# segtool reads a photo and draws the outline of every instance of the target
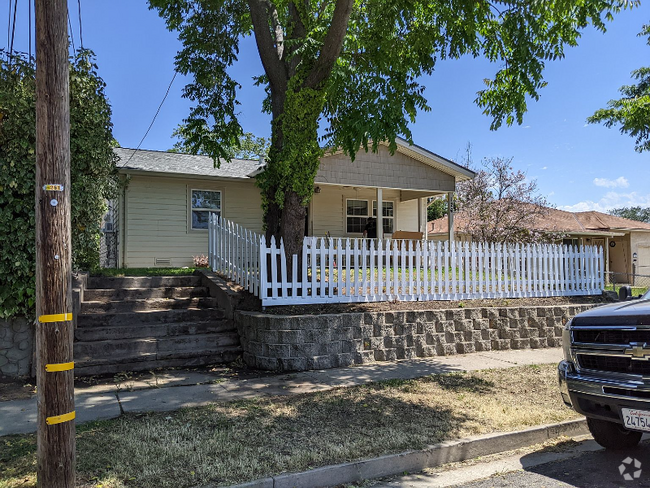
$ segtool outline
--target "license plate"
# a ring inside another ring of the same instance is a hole
[[[635,409],[622,408],[621,411],[625,427],[630,429],[650,432],[650,411],[639,410]]]

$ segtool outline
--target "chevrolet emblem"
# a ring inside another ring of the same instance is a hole
[[[627,355],[631,356],[631,359],[642,360],[646,361],[650,360],[650,348],[647,343],[630,342],[630,347],[623,352]]]

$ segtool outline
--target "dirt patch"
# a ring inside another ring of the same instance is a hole
[[[16,400],[22,400],[31,398],[36,395],[36,388],[35,383],[28,379],[17,379],[1,377],[0,380],[0,402]]]
[[[313,315],[370,312],[408,311],[466,308],[471,309],[479,308],[545,306],[593,304],[597,305],[611,303],[612,300],[602,296],[571,296],[567,297],[514,298],[500,299],[456,300],[422,301],[404,301],[334,304],[295,305],[266,307],[265,313],[277,315]],[[247,292],[239,291],[244,296],[237,310],[248,311],[262,311],[261,303],[259,299]]]

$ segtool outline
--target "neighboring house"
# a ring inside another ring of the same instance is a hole
[[[207,254],[207,226],[209,213],[220,215],[257,233],[262,230],[261,194],[255,184],[255,175],[264,170],[264,161],[234,160],[215,169],[211,157],[175,153],[117,148],[119,172],[127,183],[118,203],[118,217],[113,226],[118,230],[118,264],[125,267],[187,266],[192,264],[192,256]],[[475,177],[472,171],[422,148],[399,140],[395,154],[391,155],[386,145],[380,145],[378,153],[359,152],[354,162],[341,152],[329,153],[323,157],[315,181],[314,195],[308,209],[304,233],[311,236],[361,237],[368,217],[373,215],[383,222],[377,229],[386,239],[398,231],[420,232],[426,237],[426,205],[428,197],[455,192],[457,182]],[[383,208],[382,215],[376,216],[377,208]]]
[[[595,245],[604,247],[607,271],[613,272],[612,279],[617,282],[626,283],[631,281],[630,274],[650,275],[650,224],[614,216],[595,211],[583,212],[569,212],[556,209],[550,209],[544,221],[534,221],[527,223],[530,229],[552,233],[559,233],[564,235],[562,242],[568,245]],[[446,240],[448,235],[448,219],[446,216],[428,223],[428,239]],[[465,225],[463,212],[456,212],[453,217],[455,237],[459,240],[469,240],[469,236],[461,232]]]

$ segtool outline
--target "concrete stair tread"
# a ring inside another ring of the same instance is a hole
[[[146,324],[147,327],[167,327],[171,325],[192,324],[207,324],[228,321],[224,318],[219,318],[215,319],[211,318],[203,318],[205,319],[184,320]],[[126,320],[122,323],[113,325],[88,325],[78,326],[77,328],[89,329],[100,328],[114,328],[118,329],[122,328],[141,327],[141,325],[134,325]],[[93,315],[100,315],[98,314],[85,315],[85,317],[89,317]],[[127,312],[122,315],[129,315]],[[145,313],[143,312],[133,312],[136,313]],[[197,309],[201,311],[206,309]],[[167,310],[163,310],[165,313]],[[154,312],[160,312],[159,310]]]
[[[123,288],[127,287],[134,288],[145,288],[175,286],[201,286],[201,276],[193,275],[179,276],[171,275],[169,276],[134,276],[112,277],[89,277],[87,290],[98,289]]]
[[[223,320],[225,317],[225,313],[222,309],[214,308],[188,307],[181,309],[144,310],[138,311],[114,312],[108,313],[104,312],[90,313],[82,313],[78,315],[77,324],[77,329],[89,327],[124,325],[136,327],[137,326],[153,325],[161,323],[182,322],[210,320]]]
[[[112,287],[105,287],[87,288],[86,290],[98,291],[107,290],[128,290],[132,291],[139,290],[146,290],[169,289],[187,289],[189,290],[199,288],[206,288],[202,286],[155,286],[153,287],[118,287],[120,288]]]
[[[193,301],[201,299],[206,298],[212,299],[212,297],[194,297],[172,298],[161,297],[159,298],[142,298],[127,300],[84,300],[81,304],[88,304],[93,305],[97,304],[114,303],[122,303],[126,302],[143,303],[154,301]]]
[[[170,309],[205,308],[216,307],[217,303],[215,298],[211,297],[189,297],[187,298],[157,298],[128,300],[84,301],[81,304],[81,313],[107,313],[132,312],[143,310],[158,310],[160,311]]]
[[[173,339],[176,340],[178,336],[167,336],[163,337],[153,337],[143,338],[127,339],[111,339],[96,341],[76,341],[74,345],[83,345],[90,344],[99,345],[111,343],[122,342],[126,342],[130,343],[137,342],[159,342],[162,340],[169,340]],[[220,336],[223,334],[208,333],[203,334],[194,334],[187,336],[182,336],[183,338],[190,339],[188,338],[197,339],[206,339],[211,338],[216,336]]]
[[[153,337],[160,338],[167,337],[190,336],[200,334],[212,334],[236,331],[236,326],[232,320],[224,318],[212,318],[212,319],[177,321],[158,323],[135,324],[127,322],[114,325],[99,325],[79,327],[75,330],[75,339],[79,342],[85,342],[117,339],[135,339]]]
[[[148,314],[154,315],[152,314],[168,313],[189,311],[192,312],[203,312],[211,310],[221,310],[219,309],[215,309],[195,307],[188,307],[183,309],[177,310],[158,309],[142,310],[130,312],[111,312],[111,315],[116,316],[125,316],[137,314],[139,316],[145,316]],[[91,313],[84,313],[82,312],[78,315],[81,317],[102,317],[106,315],[106,312],[98,313],[95,312]],[[103,303],[102,301],[97,303]]]
[[[150,353],[144,353],[137,355],[122,355],[118,357],[106,358],[83,358],[75,359],[75,369],[90,365],[111,364],[142,362],[153,360],[180,359],[187,357],[203,357],[213,355],[217,355],[225,351],[241,351],[241,347],[237,345],[235,346],[226,346],[218,348],[210,348],[194,351],[190,354],[186,352],[176,356],[165,356],[159,357],[159,354],[154,352]]]
[[[223,347],[219,352],[210,351],[189,358],[185,357],[179,358],[157,359],[152,356],[148,356],[141,360],[126,361],[118,363],[106,361],[94,364],[81,362],[76,364],[75,369],[75,377],[94,375],[114,374],[119,372],[136,371],[145,371],[163,368],[205,366],[204,365],[226,363],[235,360],[241,353],[241,346]]]

